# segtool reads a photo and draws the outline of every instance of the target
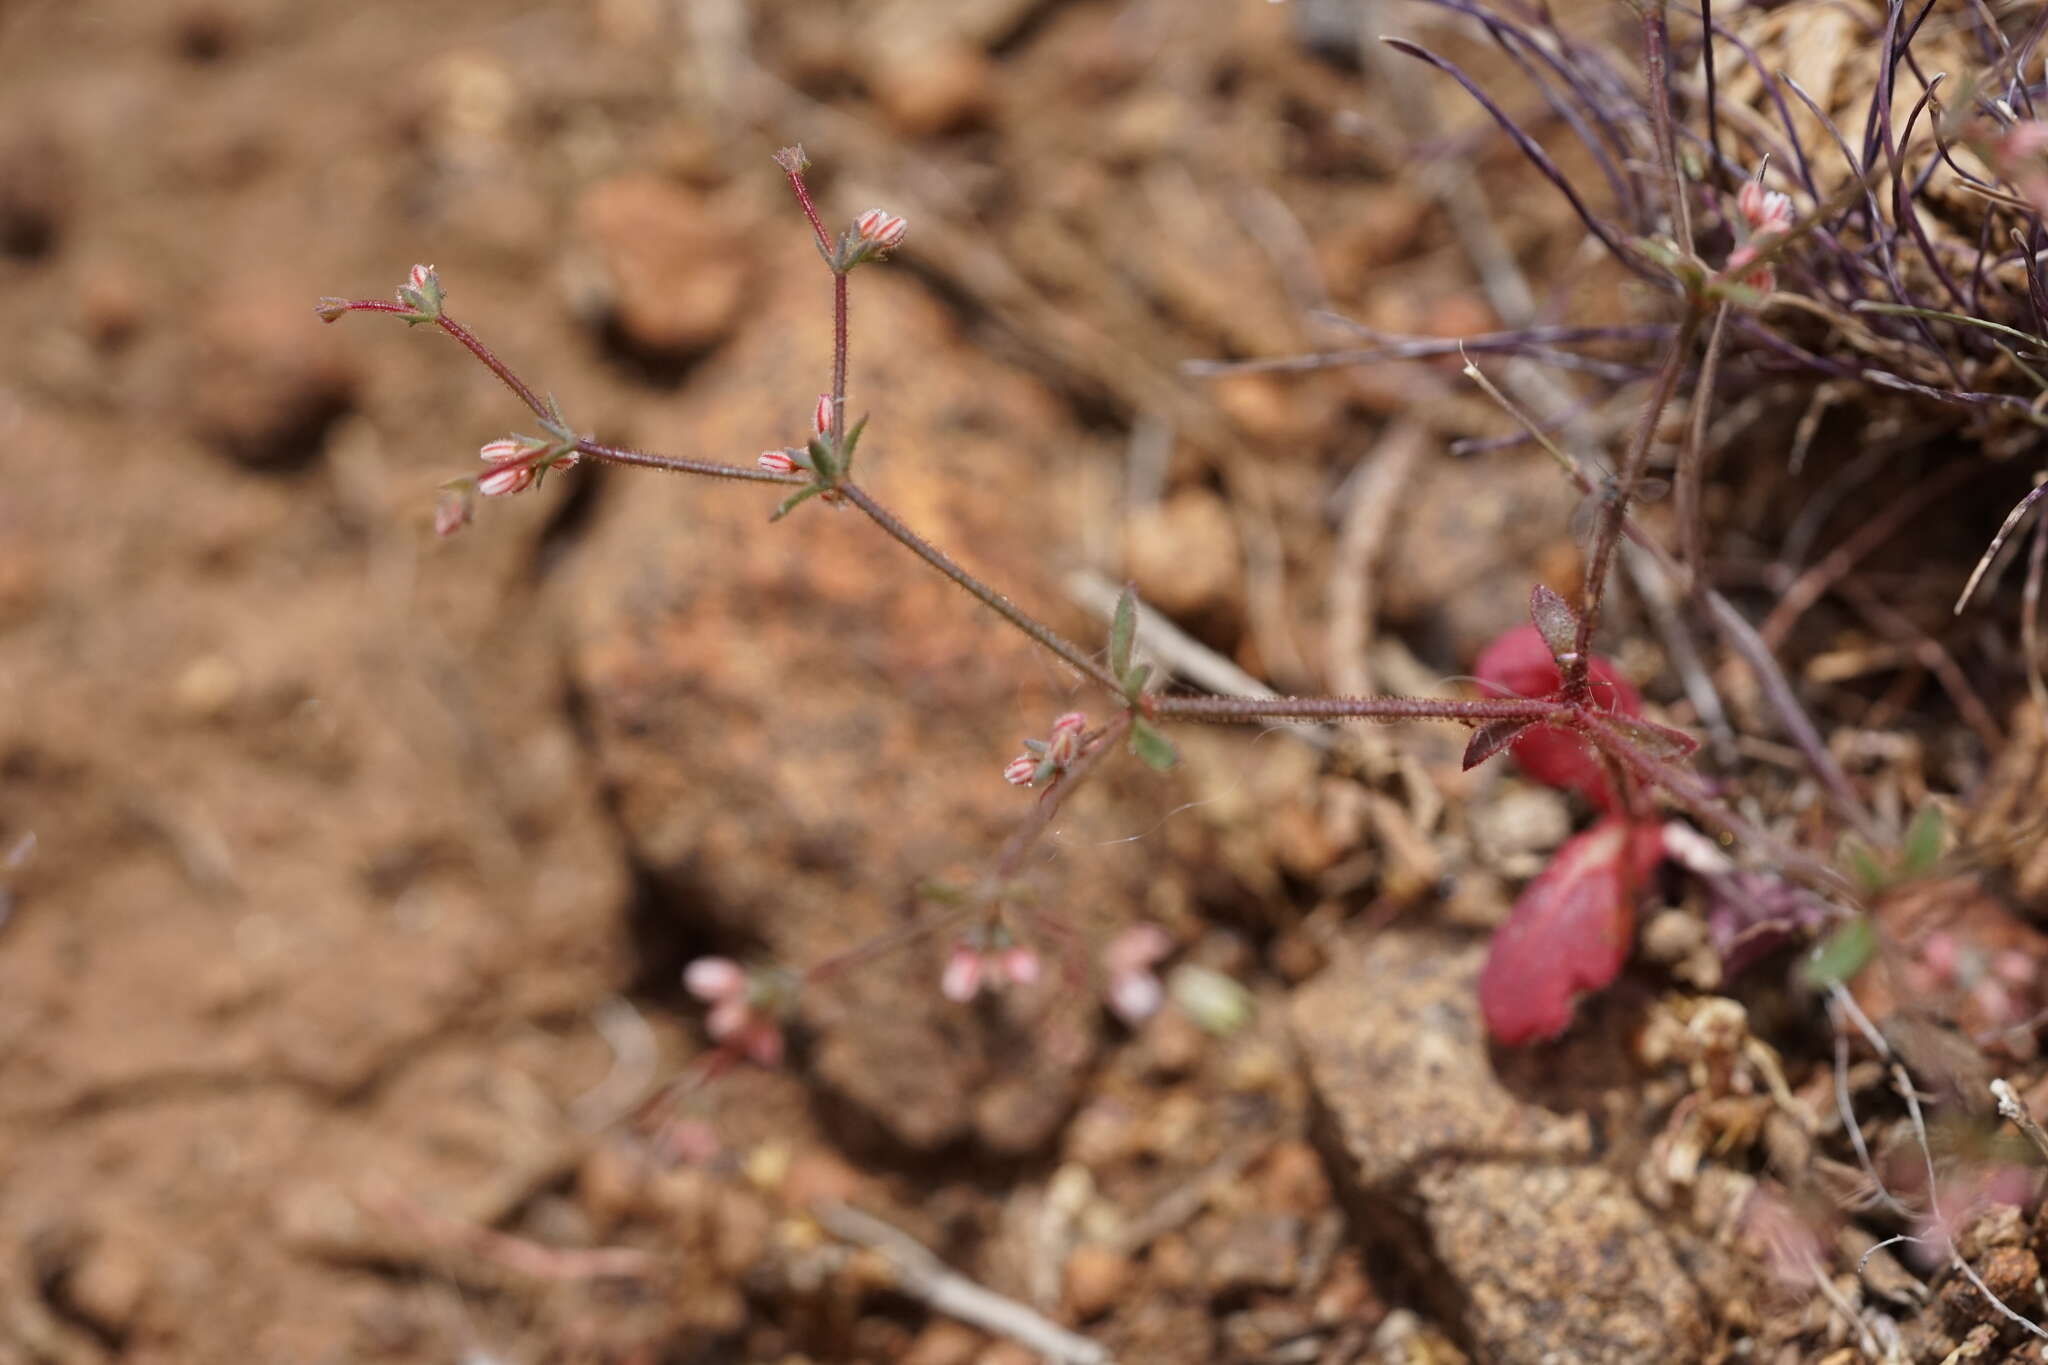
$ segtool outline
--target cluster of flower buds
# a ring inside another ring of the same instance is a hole
[[[771,473],[790,474],[802,471],[815,471],[816,460],[809,446],[801,448],[786,448],[761,452],[757,459],[758,466]],[[814,407],[812,418],[813,443],[830,438],[834,405],[830,394],[820,394]]]
[[[750,972],[727,957],[706,957],[690,961],[682,976],[687,991],[711,1005],[706,1028],[714,1042],[767,1068],[779,1065],[784,1053],[782,1021],[794,1003],[794,981],[787,973],[771,969]]]
[[[843,272],[857,265],[882,256],[900,246],[907,236],[908,225],[905,219],[881,209],[870,209],[860,214],[840,241],[835,268]]]
[[[1013,785],[1028,786],[1040,783],[1069,767],[1080,755],[1082,742],[1088,723],[1085,713],[1069,712],[1055,719],[1048,740],[1027,739],[1023,741],[1025,752],[1014,758],[1004,769],[1004,778]]]
[[[1029,946],[1016,943],[1002,926],[998,925],[963,935],[950,952],[941,976],[941,993],[948,999],[961,1004],[971,1000],[985,987],[998,988],[1006,984],[1021,987],[1029,986],[1039,980],[1041,965],[1038,953]]]
[[[1749,269],[1760,253],[1758,239],[1784,233],[1790,229],[1795,218],[1790,197],[1781,192],[1765,190],[1759,180],[1745,182],[1737,197],[1737,209],[1746,229],[1746,240],[1730,252],[1728,270],[1737,274],[1742,284],[1761,294],[1767,294],[1775,287],[1774,273],[1768,265]]]
[[[478,480],[478,491],[485,496],[498,496],[516,493],[532,485],[542,468],[569,469],[581,458],[573,447],[560,451],[551,459],[539,459],[558,445],[539,438],[515,435],[494,439],[480,447],[479,456],[489,468]]]

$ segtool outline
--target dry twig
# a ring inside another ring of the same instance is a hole
[[[895,1227],[843,1203],[822,1200],[811,1209],[819,1224],[837,1238],[880,1252],[896,1267],[899,1289],[941,1313],[1017,1343],[1060,1365],[1111,1365],[1108,1351],[1097,1343],[1062,1328],[1026,1306],[971,1281],[948,1268],[922,1244]]]

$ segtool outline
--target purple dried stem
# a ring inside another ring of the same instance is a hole
[[[1540,145],[1457,65],[1410,40],[1390,37],[1381,40],[1398,51],[1428,63],[1457,81],[1491,116],[1542,175],[1562,193],[1587,229],[1627,268],[1645,279],[1668,285],[1668,277],[1639,258],[1634,249],[1617,237],[1609,226],[1594,216],[1566,177]]]
[[[1587,569],[1572,656],[1564,660],[1563,683],[1567,695],[1585,688],[1593,634],[1596,628],[1615,544],[1621,536],[1628,505],[1641,481],[1661,418],[1675,391],[1699,328],[1698,313],[1688,311],[1659,371],[1619,474],[1619,497],[1603,501],[1598,529]]]

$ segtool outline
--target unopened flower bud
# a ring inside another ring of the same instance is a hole
[[[969,943],[959,943],[951,950],[942,973],[940,986],[943,997],[958,1003],[964,1003],[974,998],[980,989],[983,977],[983,959],[979,950]]]
[[[480,478],[477,486],[479,492],[485,496],[500,496],[519,492],[532,483],[534,474],[531,468],[514,465],[496,467]]]
[[[434,276],[434,267],[430,265],[416,264],[410,269],[408,282],[413,289],[425,289]]]
[[[1057,718],[1051,728],[1055,736],[1065,732],[1080,733],[1086,730],[1087,724],[1087,714],[1078,711],[1066,713]]]
[[[820,436],[825,435],[831,430],[833,411],[833,402],[830,394],[820,394],[814,409],[813,422],[814,432]]]
[[[473,505],[470,498],[463,493],[451,490],[443,492],[436,502],[434,517],[434,528],[437,535],[444,537],[452,535],[470,522],[473,515]]]
[[[1063,768],[1069,766],[1080,756],[1080,736],[1078,731],[1069,730],[1063,731],[1056,730],[1048,746],[1046,758],[1056,767]]]
[[[745,972],[734,960],[716,956],[695,959],[687,965],[683,974],[684,985],[692,995],[707,1001],[735,998],[743,994],[746,986]]]
[[[1002,973],[1011,984],[1022,987],[1034,984],[1041,974],[1041,963],[1038,953],[1033,949],[1019,944],[1003,950],[1000,959]]]
[[[788,474],[795,473],[799,467],[794,459],[785,450],[770,450],[761,452],[757,459],[758,466],[765,471],[777,474]]]
[[[1030,785],[1034,780],[1039,760],[1028,754],[1023,754],[1016,757],[1004,768],[1003,775],[1006,781],[1014,785]]]
[[[525,441],[516,437],[501,437],[486,443],[479,448],[479,457],[489,463],[498,464],[523,458],[533,448]]]

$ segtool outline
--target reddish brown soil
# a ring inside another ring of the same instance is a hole
[[[75,6],[20,0],[0,17],[0,858],[0,1182],[0,1362],[1018,1360],[1017,1349],[926,1311],[808,1216],[821,1197],[882,1213],[972,1277],[1141,1361],[1362,1359],[1376,1332],[1406,1359],[1452,1359],[1433,1298],[1351,1234],[1315,1147],[1285,1001],[1341,935],[1419,904],[1474,939],[1563,826],[1538,793],[1475,837],[1461,808],[1435,847],[1414,830],[1414,783],[1462,795],[1457,734],[1376,735],[1334,766],[1287,734],[1191,734],[1174,778],[1119,770],[1064,816],[1030,883],[1084,942],[1143,916],[1166,923],[1185,957],[1250,982],[1261,1010],[1226,1041],[1169,1012],[1131,1037],[1060,962],[1048,989],[966,1010],[936,999],[942,941],[879,958],[806,1003],[787,1071],[745,1071],[642,1111],[706,1044],[677,972],[710,951],[807,963],[910,923],[926,881],[971,877],[1029,801],[996,779],[1003,761],[1075,696],[1073,681],[847,512],[815,505],[771,528],[772,491],[586,468],[490,507],[458,538],[431,535],[432,490],[525,414],[452,345],[377,317],[319,325],[318,295],[386,296],[416,260],[439,267],[453,311],[602,439],[739,461],[799,437],[829,356],[828,286],[768,153],[803,141],[834,217],[883,203],[913,220],[899,264],[856,276],[853,406],[875,417],[862,454],[879,497],[1066,631],[1101,638],[1064,583],[1076,567],[1128,575],[1209,647],[1282,688],[1329,686],[1327,588],[1345,479],[1394,413],[1429,407],[1429,441],[1504,429],[1436,368],[1189,383],[1184,358],[1295,352],[1317,340],[1306,310],[1331,305],[1385,328],[1465,335],[1495,323],[1349,56],[1348,7],[1173,0],[335,4],[208,0]],[[1520,614],[1530,581],[1571,581],[1570,496],[1538,460],[1515,453],[1424,467],[1390,537],[1406,573],[1380,589],[1381,685],[1440,679]],[[1548,202],[1503,224],[1538,279],[1576,248]],[[595,1274],[575,1253],[624,1248],[629,1274]],[[1482,148],[1508,194],[1525,179],[1500,146]]]

